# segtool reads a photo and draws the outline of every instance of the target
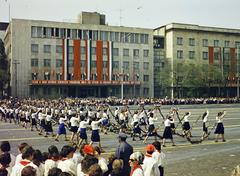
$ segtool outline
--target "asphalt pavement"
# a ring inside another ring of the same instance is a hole
[[[220,104],[218,105],[182,105],[178,106],[181,118],[185,112],[190,111],[193,115],[189,118],[191,124],[196,123],[195,124],[192,130],[193,136],[192,140],[199,140],[202,132],[202,123],[201,119],[195,123],[198,117],[207,109],[209,110],[210,125],[214,125],[216,116],[219,111],[227,110],[226,116],[224,119],[226,142],[215,142],[213,131],[208,140],[203,141],[201,144],[191,144],[184,138],[177,136],[173,136],[177,146],[171,146],[170,142],[165,144],[167,147],[163,148],[163,152],[166,154],[165,175],[170,176],[229,176],[234,167],[240,163],[240,104]],[[51,137],[46,138],[38,135],[37,131],[30,131],[30,129],[24,129],[23,127],[8,123],[0,122],[0,142],[6,140],[10,141],[12,148],[12,153],[17,154],[17,147],[21,142],[26,142],[33,146],[35,149],[39,149],[42,151],[47,151],[48,146],[55,145],[60,148],[64,145],[69,143],[60,138],[60,142],[57,142]],[[102,145],[105,151],[104,156],[106,157],[115,150],[118,145],[117,134],[109,133],[106,135],[101,133]],[[145,145],[141,140],[133,141],[130,137],[126,140],[133,146],[135,151],[140,151],[144,152]],[[159,114],[159,121],[157,125],[159,128],[159,133],[162,134],[163,130],[162,120]],[[163,106],[162,109],[163,114],[166,115],[172,106]],[[150,143],[155,140],[151,138],[146,142]],[[138,106],[133,106],[129,109],[136,109]],[[181,132],[180,124],[177,131]],[[146,106],[147,110],[151,106]],[[57,127],[54,127],[55,132]],[[176,119],[176,124],[178,123]]]

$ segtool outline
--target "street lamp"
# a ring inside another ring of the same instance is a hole
[[[239,98],[239,57],[240,51],[239,53],[240,46],[238,43],[236,47],[237,49],[237,98]]]

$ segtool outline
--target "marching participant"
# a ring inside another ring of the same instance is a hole
[[[74,137],[77,133],[80,119],[75,112],[72,112],[70,116],[71,116],[70,123],[71,124],[70,131],[72,132],[71,136],[70,141],[71,142],[73,143],[74,141]]]
[[[101,145],[99,131],[99,123],[101,123],[102,119],[98,120],[95,114],[95,117],[92,117],[91,128],[92,128],[92,132],[90,145],[91,145],[95,142],[97,142],[100,149],[102,150]]]
[[[165,129],[163,135],[163,144],[162,142],[163,147],[166,147],[165,144],[166,139],[171,139],[172,145],[173,146],[175,146],[173,139],[172,133],[174,132],[172,131],[171,126],[172,116],[167,116],[167,118],[164,123],[165,127]]]
[[[40,122],[40,130],[39,135],[42,135],[42,133],[45,129],[46,124],[45,119],[45,113],[44,115],[42,111],[44,111],[40,108],[38,116],[38,118]]]
[[[185,135],[187,137],[191,137],[192,136],[191,133],[190,129],[191,130],[190,124],[188,119],[191,115],[191,112],[186,112],[184,116],[184,120],[183,118],[184,122],[182,127],[183,129],[183,135]]]
[[[64,115],[61,115],[60,119],[59,120],[59,125],[57,135],[55,139],[55,141],[60,141],[58,139],[60,135],[65,135],[65,141],[67,141],[67,137],[66,133],[65,122],[67,121],[67,117],[66,114],[64,119]]]
[[[207,124],[208,120],[209,112],[208,110],[204,112],[202,116],[203,124],[203,133],[201,139],[204,140],[207,136],[208,138],[208,128]]]
[[[162,137],[157,133],[157,129],[156,129],[154,124],[158,119],[158,118],[153,116],[155,115],[151,112],[150,111],[149,118],[149,124],[148,131],[147,135],[144,140],[144,143],[146,143],[146,141],[149,137],[150,136],[155,136],[155,142],[157,139],[158,136],[161,140]]]
[[[33,131],[33,127],[35,126],[36,130],[39,131],[38,127],[37,126],[37,119],[36,121],[38,113],[40,111],[34,112],[34,110],[32,110],[31,119],[31,131]]]
[[[218,142],[218,139],[221,134],[222,142],[225,142],[226,141],[224,137],[224,130],[223,119],[226,114],[226,111],[222,111],[224,112],[219,112],[217,115],[216,119],[217,123],[217,125],[216,129],[214,133],[216,134],[216,137],[215,142]]]
[[[132,138],[133,136],[132,140],[135,141],[135,138],[137,134],[138,134],[138,135],[141,141],[142,139],[141,130],[139,122],[139,116],[138,111],[135,111],[133,117],[131,125],[133,126],[133,131]]]
[[[43,137],[48,137],[48,133],[51,133],[52,135],[52,137],[54,137],[52,125],[52,116],[51,111],[48,111],[46,117],[45,132],[45,136]]]
[[[89,120],[90,122],[89,117],[86,122],[85,120],[85,116],[81,115],[83,116],[80,115],[80,121],[81,119],[80,123],[79,128],[78,130],[80,134],[80,138],[78,146],[79,145],[80,147],[83,141],[84,140],[85,140],[85,144],[87,144],[87,135],[86,131],[87,131],[86,129],[89,124]]]

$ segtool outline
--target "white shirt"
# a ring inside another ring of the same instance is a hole
[[[87,128],[87,127],[89,123],[89,119],[86,121],[81,121],[80,123],[79,130],[80,132],[80,128]]]
[[[68,160],[60,161],[59,160],[58,167],[58,168],[62,170],[62,172],[67,172],[73,175],[77,175],[77,166],[73,161],[72,159],[66,159]]]
[[[21,176],[21,172],[23,168],[27,166],[31,166],[37,170],[37,176],[41,176],[39,170],[37,166],[30,161],[28,160],[21,160],[19,163],[15,164],[15,165],[12,169],[11,175],[9,176]],[[29,162],[29,164],[23,165],[22,166],[21,161],[28,162]]]
[[[208,120],[209,112],[208,110],[207,113],[203,119],[203,123],[204,121],[206,123]]]
[[[151,157],[145,156],[142,166],[144,173],[145,176],[159,176],[160,174],[159,169],[157,163],[155,159]]]
[[[192,115],[191,114],[189,111],[189,114],[184,116],[184,122],[189,122],[188,118]]]
[[[154,121],[155,122],[159,119],[156,117],[150,117],[149,120],[149,125],[154,125]]]
[[[44,170],[44,176],[48,176],[48,174],[49,170],[58,166],[58,161],[50,160],[52,159],[48,159],[45,161]]]
[[[78,126],[79,124],[79,118],[75,117],[71,117],[70,122],[72,127]]]
[[[121,120],[125,121],[126,119],[125,115],[122,113],[120,113],[119,118],[119,120]]]
[[[136,122],[140,121],[139,120],[139,116],[136,114],[133,115],[132,125]]]
[[[156,151],[152,154],[152,158],[154,158],[157,162],[158,166],[162,166],[162,168],[165,164],[165,154],[162,152],[158,153],[160,152]]]
[[[216,119],[217,123],[222,123],[223,120],[221,119],[226,115],[226,111],[224,111],[224,112],[221,116],[217,116]]]
[[[140,168],[138,168],[135,170],[134,171],[132,174],[132,176],[144,176],[144,171]]]
[[[164,122],[165,127],[170,127],[171,125],[171,121],[168,119],[167,118]]]
[[[109,170],[108,169],[108,168],[106,159],[102,157],[99,157],[98,160],[98,164],[102,170],[103,172],[104,173]]]
[[[100,129],[99,126],[100,121],[101,123],[101,119],[97,121],[92,121],[91,124],[92,130],[96,130]]]
[[[19,163],[22,159],[22,154],[21,153],[16,156],[15,165]]]
[[[67,119],[67,117],[66,115],[64,119],[62,116],[59,120],[59,124],[60,124],[64,123]]]
[[[47,115],[46,117],[46,121],[51,121],[52,119],[52,113],[51,115]]]

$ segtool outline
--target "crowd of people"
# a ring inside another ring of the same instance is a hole
[[[109,154],[108,159],[107,160],[101,156],[101,149],[97,146],[93,147],[91,144],[83,144],[80,148],[67,145],[63,146],[60,151],[57,147],[53,145],[49,147],[47,152],[42,152],[39,150],[34,148],[26,143],[21,143],[18,148],[20,153],[15,157],[11,152],[10,142],[6,141],[2,141],[0,148],[0,175],[3,176],[121,176],[125,175],[136,176],[164,176],[164,165],[165,155],[161,150],[161,146],[160,142],[156,141],[152,144],[148,144],[145,149],[146,153],[144,154],[138,151],[133,152],[133,147],[126,142],[127,135],[123,133],[119,133],[119,145],[115,153]]]
[[[173,136],[176,135],[186,138],[186,140],[192,143],[201,142],[207,139],[214,128],[217,142],[221,136],[221,141],[225,143],[223,119],[226,114],[226,110],[217,114],[216,121],[211,128],[209,124],[208,117],[209,113],[207,109],[195,122],[202,119],[203,129],[203,133],[201,138],[197,141],[192,141],[191,126],[189,119],[192,112],[186,112],[183,117],[179,117],[179,111],[176,107],[172,107],[167,115],[163,115],[161,108],[161,104],[169,104],[163,101],[148,99],[142,99],[120,100],[111,98],[105,99],[57,99],[53,100],[39,99],[11,99],[0,100],[0,117],[1,121],[9,122],[37,131],[39,135],[46,137],[50,135],[57,141],[62,140],[60,136],[64,136],[64,140],[69,141],[71,145],[64,146],[59,153],[57,146],[50,146],[47,153],[43,153],[39,150],[35,150],[26,143],[22,143],[19,147],[20,154],[15,161],[14,156],[10,154],[10,144],[6,141],[1,145],[8,149],[1,148],[1,172],[11,176],[31,175],[75,175],[79,176],[86,175],[101,175],[112,176],[117,175],[146,176],[164,175],[164,162],[165,154],[161,152],[161,147],[166,147],[166,139],[172,141],[172,146],[176,146]],[[101,156],[102,150],[100,132],[106,133],[113,132],[119,133],[119,145],[114,156],[110,156],[107,161]],[[145,155],[140,152],[133,152],[133,147],[126,142],[127,134],[131,136],[134,141],[137,137],[146,144],[149,137],[154,136],[155,142],[147,146]],[[163,135],[159,134],[157,124],[164,124]],[[134,112],[129,107],[130,104],[138,105]],[[147,111],[144,106],[149,103],[153,105]],[[53,125],[58,125],[57,133],[54,132]],[[66,138],[68,129],[71,133],[70,139]],[[87,131],[91,131],[90,142]],[[178,130],[178,125],[182,126],[181,130]],[[99,145],[93,147],[95,142]],[[122,106],[110,106],[120,104]]]

